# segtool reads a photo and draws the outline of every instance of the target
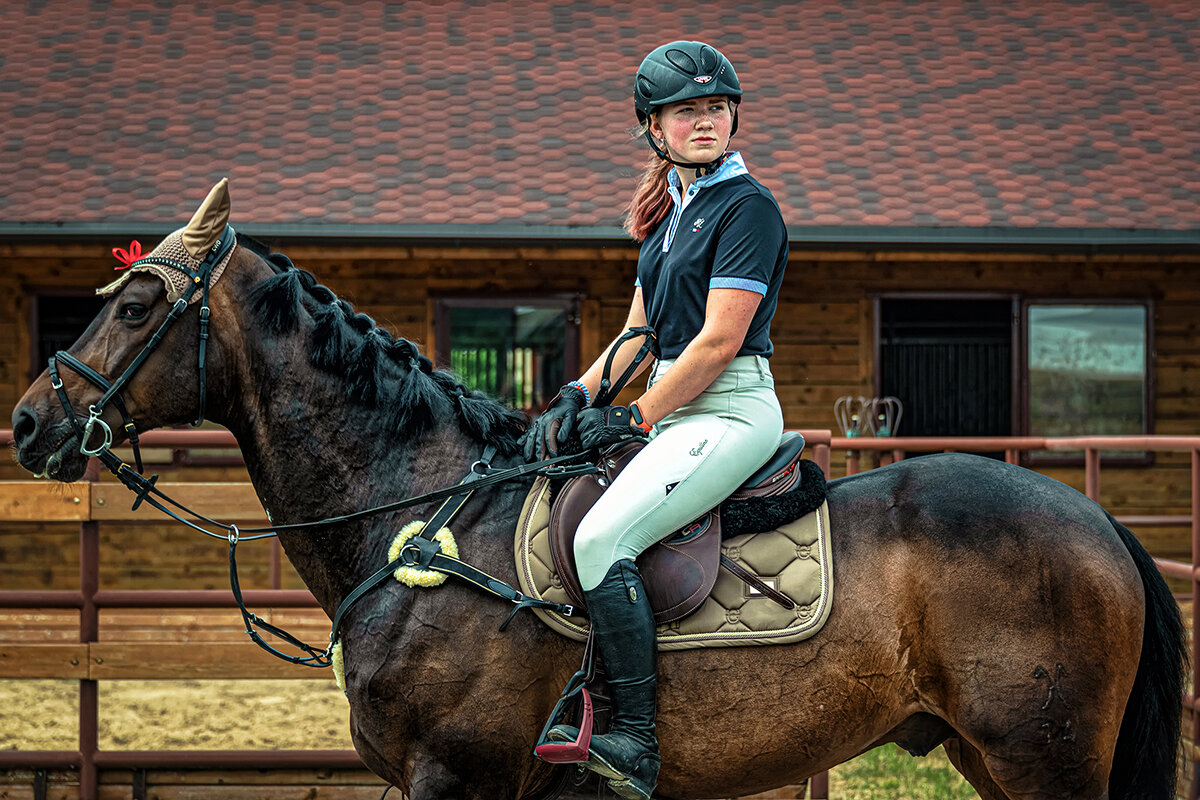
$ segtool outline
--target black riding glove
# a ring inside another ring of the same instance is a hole
[[[635,424],[629,407],[615,405],[597,408],[588,408],[579,413],[577,421],[581,444],[585,450],[594,448],[601,449],[635,438],[646,438],[646,432]]]
[[[587,405],[587,399],[583,391],[576,386],[566,385],[561,388],[559,393],[544,413],[534,420],[519,441],[523,444],[523,453],[527,463],[558,455],[559,446],[565,443],[576,427],[576,417]]]

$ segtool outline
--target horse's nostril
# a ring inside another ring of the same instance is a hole
[[[27,406],[16,410],[12,416],[14,440],[18,447],[22,447],[29,441],[36,437],[39,427],[37,417]]]

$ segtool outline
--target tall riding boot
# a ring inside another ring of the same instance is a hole
[[[633,561],[624,558],[613,565],[597,587],[584,593],[597,647],[606,669],[613,702],[611,732],[591,737],[588,768],[609,779],[611,789],[620,796],[632,800],[649,800],[656,785],[660,759],[655,729],[656,703],[656,640],[653,613],[639,572]],[[575,728],[557,726],[548,733],[551,740],[572,741],[577,733]]]

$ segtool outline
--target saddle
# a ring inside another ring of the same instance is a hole
[[[722,566],[751,586],[753,590],[790,609],[794,607],[792,600],[764,582],[721,552],[722,515],[718,506],[645,551],[637,561],[654,614],[656,624],[661,625],[681,619],[696,610],[710,595]],[[549,525],[550,555],[564,591],[577,607],[587,608],[575,565],[573,545],[578,524],[625,467],[647,443],[635,441],[619,445],[604,454],[598,464],[600,473],[570,479],[561,487],[551,505]],[[792,491],[801,477],[800,460],[804,445],[803,435],[794,431],[785,433],[775,454],[726,500],[727,504],[746,503],[773,497]],[[751,532],[739,524],[739,530],[726,531],[728,535]]]

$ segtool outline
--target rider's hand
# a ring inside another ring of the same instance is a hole
[[[568,385],[562,387],[558,395],[543,414],[533,421],[520,440],[524,447],[523,452],[526,461],[530,462],[557,455],[559,446],[566,442],[576,425],[576,417],[587,405],[587,399],[583,391],[576,386]]]
[[[577,420],[581,444],[585,450],[595,448],[600,449],[635,438],[647,436],[647,430],[636,423],[630,407],[625,406],[608,406],[599,408],[588,408],[580,412]]]

